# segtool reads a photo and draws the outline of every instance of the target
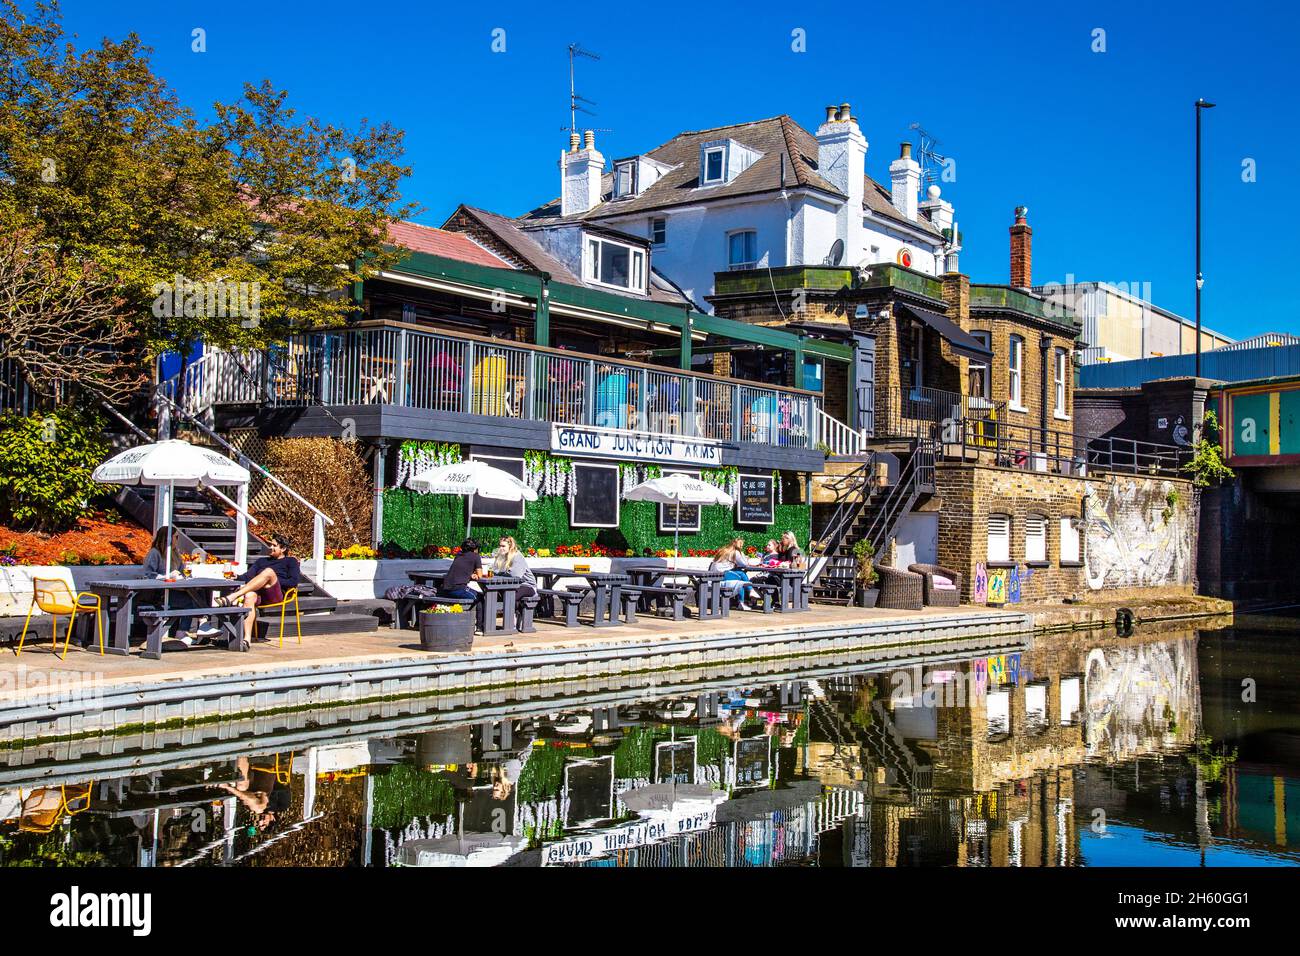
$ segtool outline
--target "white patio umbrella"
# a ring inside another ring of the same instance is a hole
[[[680,474],[669,474],[640,483],[625,491],[623,497],[627,500],[649,501],[674,505],[674,568],[676,568],[679,541],[680,505],[694,506],[717,504],[732,506],[733,498],[718,487],[701,480]]]
[[[407,487],[415,491],[428,494],[477,495],[494,500],[513,501],[536,501],[538,496],[534,490],[515,476],[476,459],[457,463],[432,467],[411,476],[407,481]],[[468,537],[472,521],[471,509],[467,503],[466,512],[467,516],[466,535]]]
[[[214,485],[247,485],[251,477],[248,470],[215,451],[182,440],[172,439],[135,447],[119,453],[98,466],[92,474],[92,479],[98,483],[153,486],[166,496],[164,502],[156,503],[155,516],[155,532],[159,526],[159,516],[166,515],[166,523],[170,525],[175,487],[205,487],[215,491]],[[170,569],[170,545],[167,549],[167,573]],[[217,492],[229,504],[235,504]],[[248,516],[241,512],[241,517],[247,520]]]

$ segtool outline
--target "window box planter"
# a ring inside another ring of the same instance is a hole
[[[472,649],[475,624],[475,612],[472,606],[462,612],[438,613],[431,611],[422,611],[419,615],[419,628],[421,644],[424,649],[430,651],[460,651]]]

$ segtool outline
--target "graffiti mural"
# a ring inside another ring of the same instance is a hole
[[[1091,589],[1183,585],[1192,583],[1195,564],[1196,528],[1195,511],[1187,484],[1143,478],[1117,478],[1105,483],[1089,482],[1089,505],[1087,518],[1085,559],[1088,582]]]
[[[1195,639],[1189,638],[1164,642],[1092,649],[1087,658],[1084,677],[1084,695],[1086,708],[1085,739],[1089,756],[1118,760],[1193,740],[1200,723],[1197,660]]]

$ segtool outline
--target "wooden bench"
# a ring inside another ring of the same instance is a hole
[[[575,627],[580,626],[577,617],[578,611],[583,600],[590,592],[590,588],[579,587],[570,589],[538,589],[539,598],[544,597],[550,600],[553,618],[560,616],[554,612],[556,608],[562,608],[565,627]]]
[[[517,631],[521,633],[533,633],[537,630],[534,621],[536,608],[540,602],[540,598],[537,594],[517,600],[517,610],[518,620]]]
[[[641,601],[646,598],[655,599],[657,606],[665,606],[664,599],[668,599],[671,607],[673,621],[685,621],[685,602],[690,593],[689,589],[684,587],[623,585],[621,589],[624,619],[626,623],[635,623],[637,619],[636,612]],[[650,609],[647,604],[646,610]]]
[[[229,607],[158,609],[139,610],[138,616],[146,621],[148,626],[146,647],[141,656],[150,659],[160,659],[162,652],[162,638],[170,620],[185,617],[192,618],[206,616],[218,619],[223,629],[227,632],[228,648],[234,650],[241,649],[244,640],[243,619],[252,609],[239,605]]]
[[[746,586],[758,594],[761,600],[761,612],[765,614],[773,613],[775,600],[779,596],[780,586],[776,584],[764,583],[751,583]]]

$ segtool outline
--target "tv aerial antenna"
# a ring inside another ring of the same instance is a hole
[[[920,141],[918,149],[918,157],[921,168],[920,182],[923,192],[930,183],[936,183],[939,176],[938,169],[942,168],[947,162],[948,158],[937,151],[936,148],[941,142],[918,123],[912,122],[909,128],[917,132]]]
[[[568,45],[569,77],[569,94],[571,121],[568,129],[571,135],[576,135],[578,131],[576,120],[576,112],[582,112],[588,115],[595,116],[596,112],[586,107],[598,105],[595,102],[577,93],[575,83],[575,59],[583,57],[598,61],[602,58],[599,54],[585,49],[577,42]],[[607,128],[592,128],[598,132],[612,132]]]

